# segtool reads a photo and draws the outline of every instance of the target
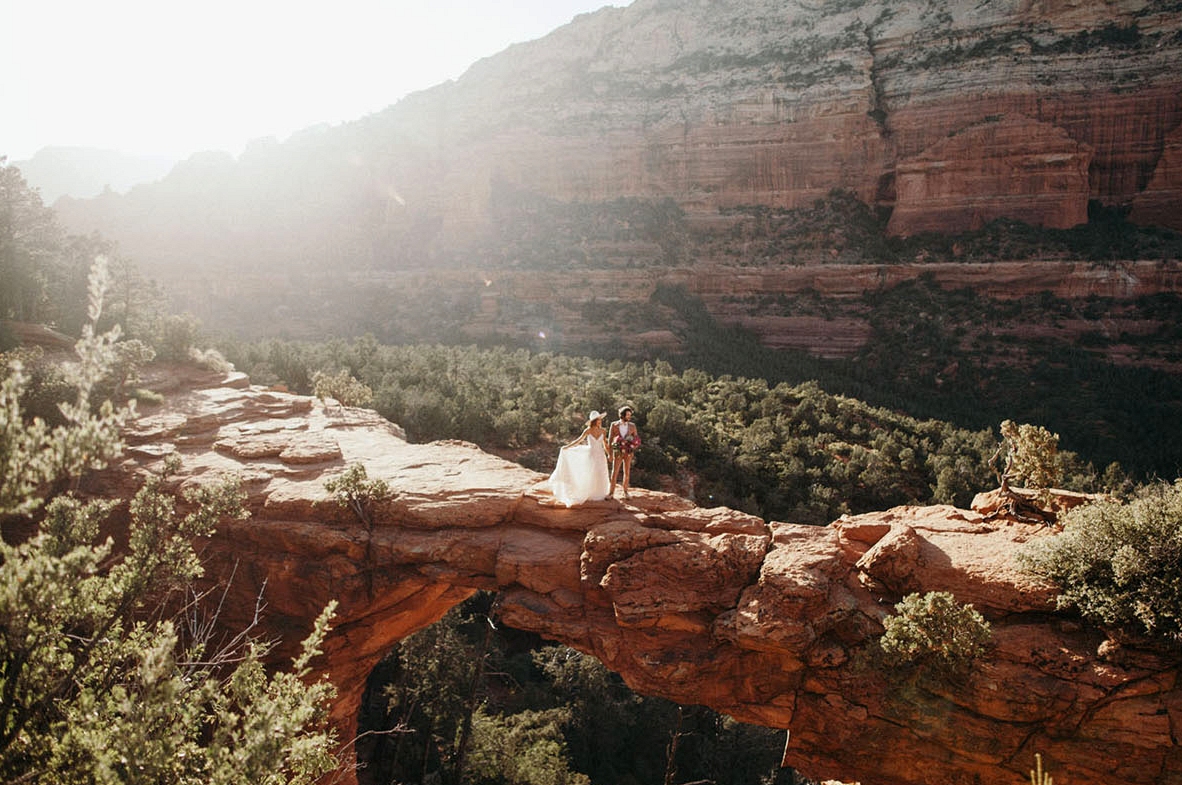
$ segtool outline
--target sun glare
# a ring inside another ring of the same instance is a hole
[[[237,156],[251,139],[273,136],[281,140],[306,127],[352,121],[388,107],[407,94],[460,76],[472,63],[518,42],[540,37],[578,15],[606,4],[598,0],[520,0],[495,4],[473,0],[400,1],[348,0],[330,6],[274,0],[212,0],[196,5],[162,4],[153,0],[113,0],[104,4],[80,0],[44,0],[36,3],[10,3],[5,9],[6,44],[0,48],[0,93],[6,105],[6,120],[0,131],[0,155],[23,161],[45,146],[80,146],[183,157],[204,150],[227,150]]]

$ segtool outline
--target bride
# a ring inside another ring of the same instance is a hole
[[[590,500],[602,500],[607,497],[609,488],[608,459],[607,447],[605,443],[606,432],[602,426],[603,413],[594,410],[589,414],[587,426],[578,437],[561,448],[557,464],[549,479],[552,495],[568,507]]]

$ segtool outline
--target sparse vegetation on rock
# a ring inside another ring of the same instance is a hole
[[[1118,634],[1148,635],[1175,644],[1182,642],[1182,480],[1148,486],[1126,503],[1115,499],[1096,502],[1067,512],[1064,520],[1061,534],[1032,543],[1024,557],[1032,571],[1054,582],[1060,588],[1059,606],[1076,609],[1087,619]]]
[[[959,603],[951,593],[933,591],[925,594],[911,593],[895,606],[896,613],[884,619],[884,632],[879,642],[885,665],[896,669],[929,671],[939,676],[963,673],[975,659],[983,654],[991,636],[990,624],[971,606]]]

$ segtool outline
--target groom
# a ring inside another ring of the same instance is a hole
[[[625,405],[618,410],[619,419],[611,423],[608,434],[608,442],[611,448],[612,460],[611,479],[608,497],[614,496],[615,487],[622,471],[622,485],[624,498],[629,499],[630,469],[634,451],[640,444],[639,434],[635,424],[631,422],[633,411],[631,407]]]

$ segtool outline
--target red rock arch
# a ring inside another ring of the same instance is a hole
[[[726,508],[704,509],[667,494],[636,490],[630,503],[610,500],[569,509],[554,505],[537,474],[463,443],[410,444],[376,414],[255,388],[238,377],[171,392],[164,407],[128,426],[128,461],[93,482],[94,491],[123,497],[169,452],[182,457],[181,484],[202,483],[226,470],[243,476],[252,517],[224,525],[202,548],[210,582],[231,580],[220,623],[238,631],[253,618],[259,592],[266,602],[259,633],[283,641],[275,657],[288,658],[329,599],[341,604],[321,665],[340,690],[331,714],[344,739],[352,736],[367,675],[398,639],[430,623],[477,589],[497,590],[502,622],[594,654],[639,692],[710,707],[745,721],[790,730],[786,761],[809,776],[857,779],[882,785],[993,782],[1022,777],[1038,751],[1061,782],[1162,783],[1182,778],[1182,755],[1176,742],[1182,711],[1178,667],[1141,651],[1103,658],[1096,653],[1101,637],[1050,609],[1050,591],[1023,574],[1013,562],[1018,544],[1047,530],[952,507],[903,508],[838,520],[827,528],[768,522]],[[903,593],[948,590],[990,618],[995,645],[964,683],[953,688],[914,688],[857,656],[881,633],[880,621]],[[397,492],[395,499],[372,510],[370,526],[331,501],[323,482],[358,461]]]

